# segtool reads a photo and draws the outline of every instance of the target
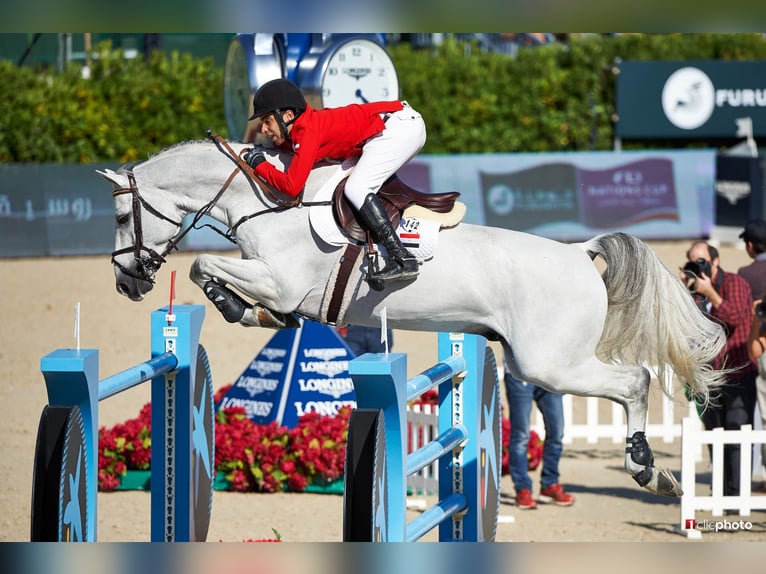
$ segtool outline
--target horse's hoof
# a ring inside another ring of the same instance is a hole
[[[679,497],[683,495],[683,490],[673,474],[667,469],[663,468],[661,469],[657,469],[658,473],[657,480],[657,493],[661,495],[675,497]]]
[[[257,303],[253,308],[253,317],[256,323],[256,326],[281,330],[300,327],[300,323],[294,313],[285,314],[271,310]]]
[[[222,314],[225,320],[230,323],[236,323],[240,321],[244,315],[246,309],[252,306],[227,287],[211,280],[206,283],[204,287],[204,291],[207,297]]]

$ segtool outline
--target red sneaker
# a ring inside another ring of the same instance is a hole
[[[528,489],[523,489],[516,494],[515,499],[516,506],[521,509],[537,509],[537,503],[534,499],[530,490]]]
[[[562,486],[559,482],[542,490],[541,491],[538,497],[538,501],[542,503],[553,503],[560,506],[571,506],[575,500],[573,496],[565,492],[564,491]]]

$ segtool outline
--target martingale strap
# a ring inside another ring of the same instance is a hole
[[[351,297],[361,279],[361,273],[357,273],[357,277],[352,278],[354,270],[359,268],[358,264],[363,253],[363,246],[356,244],[348,244],[341,255],[338,263],[331,273],[326,286],[320,315],[327,324],[343,324],[343,319]]]

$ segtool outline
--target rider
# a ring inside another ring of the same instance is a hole
[[[349,105],[335,108],[315,109],[308,104],[298,86],[285,78],[266,82],[253,97],[253,114],[248,120],[261,119],[260,131],[279,149],[292,151],[293,157],[285,173],[266,161],[262,150],[255,148],[245,154],[244,159],[267,183],[289,196],[296,197],[303,189],[314,163],[323,159],[342,160],[359,156],[358,163],[346,182],[345,194],[350,203],[357,209],[363,222],[375,240],[385,246],[388,256],[384,267],[372,275],[372,279],[385,283],[415,278],[419,272],[417,259],[402,245],[377,194],[383,183],[418,152],[425,143],[426,131],[422,116],[405,102],[396,100]]]

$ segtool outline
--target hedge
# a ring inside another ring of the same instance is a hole
[[[202,138],[208,128],[225,134],[225,121],[223,113],[223,68],[214,66],[212,59],[194,59],[187,54],[154,52],[150,58],[125,59],[121,50],[111,50],[109,43],[98,46],[93,55],[90,79],[83,79],[80,65],[73,64],[61,73],[48,69],[18,68],[10,61],[0,61],[0,98],[7,112],[0,115],[0,162],[90,163],[97,161],[129,162],[143,159],[157,151],[180,141]]]
[[[417,50],[405,42],[388,46],[397,66],[402,95],[425,116],[429,134],[423,153],[470,153],[611,150],[614,136],[616,62],[623,60],[727,60],[766,59],[766,39],[760,34],[675,34],[667,35],[572,36],[568,42],[518,50],[515,57],[483,50],[476,44],[460,42],[450,36],[441,46]],[[93,53],[91,78],[83,80],[79,64],[57,73],[48,69],[18,68],[10,61],[0,61],[0,98],[6,111],[0,115],[0,162],[88,163],[98,161],[128,162],[141,159],[177,142],[204,137],[207,128],[227,135],[223,103],[223,69],[210,59],[195,59],[186,54],[154,52],[150,58],[127,59],[107,43],[98,45]],[[641,142],[625,143],[624,147],[641,147]]]

